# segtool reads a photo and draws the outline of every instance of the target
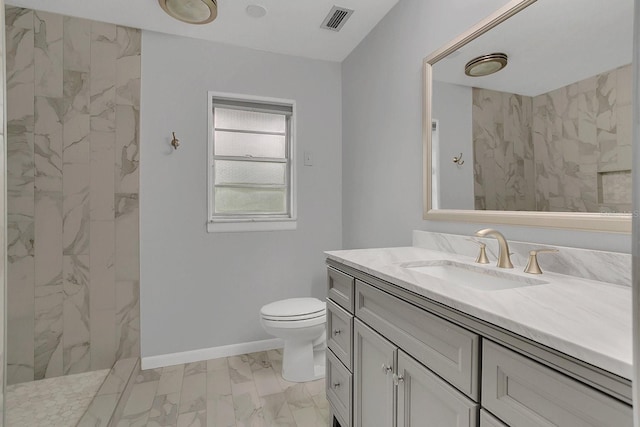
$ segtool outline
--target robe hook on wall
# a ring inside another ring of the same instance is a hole
[[[173,147],[173,148],[177,150],[177,149],[180,145],[180,143],[178,139],[176,138],[175,133],[176,132],[172,132],[173,138],[171,142],[171,144]]]
[[[464,160],[462,160],[462,158],[463,154],[461,152],[459,156],[454,156],[453,159],[453,163],[458,164],[456,165],[461,166],[464,164]]]

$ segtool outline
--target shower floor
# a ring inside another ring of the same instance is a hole
[[[103,370],[65,376],[6,386],[6,422],[8,427],[27,427],[54,426],[58,427],[75,426],[87,409],[110,370]]]

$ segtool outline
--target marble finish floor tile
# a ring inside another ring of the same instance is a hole
[[[211,427],[279,427],[283,426],[294,427],[329,426],[329,407],[325,394],[324,379],[306,383],[290,383],[281,377],[282,350],[267,351],[174,366],[140,372],[135,389],[126,403],[128,409],[117,423],[117,427],[127,427],[140,425],[169,427],[188,426]]]
[[[7,410],[6,415],[6,426],[34,427],[67,426],[71,427],[76,425],[90,404],[109,372],[109,369],[35,381],[7,386],[6,399]]]

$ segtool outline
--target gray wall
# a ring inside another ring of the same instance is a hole
[[[401,0],[361,43],[342,64],[343,100],[343,239],[345,248],[411,245],[411,229],[418,229],[463,234],[468,234],[485,225],[422,221],[422,59],[475,23],[505,4],[507,0],[487,0],[470,2],[466,0]],[[630,252],[630,236],[626,235],[587,233],[518,227],[500,227],[510,239],[625,252]]]
[[[472,122],[472,88],[443,82],[433,81],[433,92],[437,94],[432,101],[433,118],[439,121],[439,142],[440,188],[444,191],[440,191],[440,207],[451,209],[474,209],[474,186]],[[460,166],[453,164],[452,157],[460,154],[463,153],[464,164]]]
[[[145,159],[141,167],[141,335],[143,357],[227,345],[271,338],[261,329],[258,310],[263,304],[282,298],[311,295],[322,298],[325,292],[324,250],[341,248],[341,64],[292,57],[143,31],[141,122],[141,151]],[[290,99],[297,101],[298,228],[294,231],[239,233],[207,233],[207,94],[209,90]],[[183,144],[175,153],[169,145],[172,130]],[[307,149],[313,153],[314,166],[303,166],[303,153]]]

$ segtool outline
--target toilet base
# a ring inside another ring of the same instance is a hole
[[[314,347],[313,342],[305,341],[285,340],[283,355],[282,372],[282,377],[289,382],[307,382],[325,378],[325,346],[324,342]]]

